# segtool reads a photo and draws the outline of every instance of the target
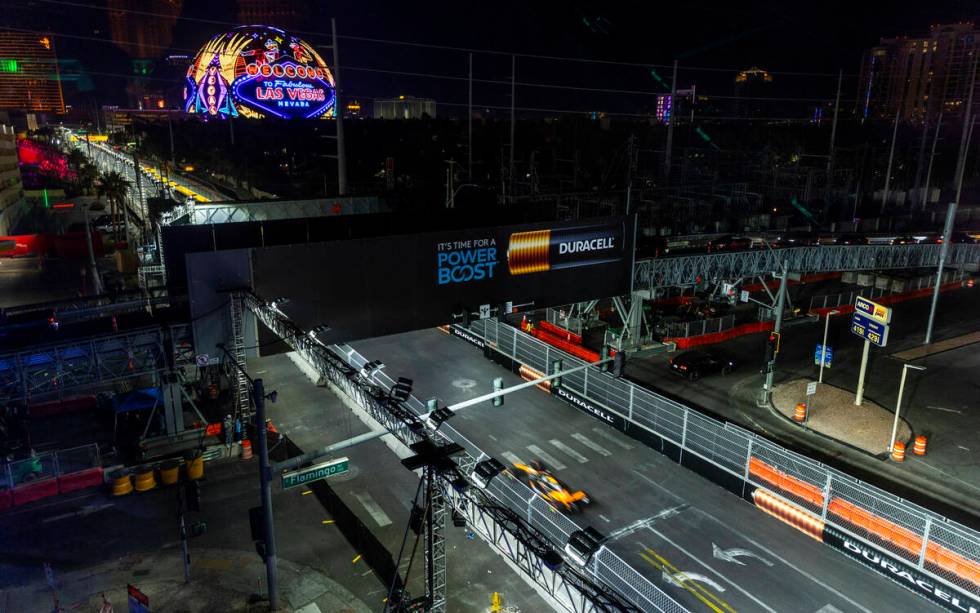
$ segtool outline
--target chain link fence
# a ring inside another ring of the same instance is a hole
[[[980,533],[811,459],[783,448],[730,423],[721,423],[685,406],[622,379],[615,378],[597,368],[591,368],[563,376],[563,387],[620,415],[634,426],[639,426],[680,447],[683,453],[693,453],[734,476],[768,489],[774,487],[750,471],[752,460],[760,461],[803,484],[807,491],[820,493],[816,496],[779,490],[780,495],[802,507],[830,525],[854,535],[883,552],[905,561],[948,586],[952,586],[975,598],[980,597],[980,585],[975,580],[980,563]],[[494,319],[474,321],[468,331],[482,337],[491,348],[543,373],[550,372],[552,360],[561,358],[564,368],[575,368],[584,362]],[[888,530],[872,530],[836,508],[854,506],[865,517],[873,517],[877,525],[888,525]],[[609,576],[610,585],[623,586],[616,578]]]
[[[30,457],[0,464],[0,490],[10,489],[23,485],[69,475],[76,472],[101,466],[101,458],[98,445],[93,443],[69,449],[32,454]]]
[[[665,336],[669,338],[682,338],[720,332],[731,329],[735,326],[735,315],[731,314],[726,316],[715,318],[682,322],[671,322],[667,324]]]

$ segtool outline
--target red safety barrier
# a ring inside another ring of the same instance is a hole
[[[31,235],[18,235],[0,236],[0,257],[19,257],[33,255],[37,255],[46,251],[47,243],[45,235],[37,234]],[[11,241],[15,244],[12,249],[2,247],[8,246]]]
[[[38,418],[61,415],[91,410],[97,408],[97,400],[95,395],[87,395],[83,396],[78,396],[65,399],[28,405],[29,415],[33,418]]]
[[[787,285],[795,285],[839,278],[843,275],[841,272],[824,272],[822,273],[814,273],[803,276],[800,281],[791,280],[787,280]],[[763,290],[763,283],[757,283],[744,284],[739,287],[739,289],[750,292],[754,292]],[[765,285],[771,289],[777,289],[779,284],[779,280],[770,280]]]
[[[79,471],[58,477],[58,489],[61,494],[94,487],[101,487],[104,483],[103,469],[98,467]]]
[[[24,485],[13,488],[12,492],[13,506],[21,505],[41,499],[57,495],[58,493],[58,483],[57,479],[51,478],[45,480]]]
[[[545,320],[543,320],[538,323],[538,327],[565,339],[566,340],[580,345],[584,342],[581,336],[566,329],[553,324]]]
[[[599,361],[599,354],[582,346],[570,342],[556,335],[539,328],[533,328],[530,334],[535,337],[544,342],[579,358],[591,362]]]
[[[3,511],[13,506],[12,495],[9,490],[0,490],[0,511]]]
[[[876,303],[886,305],[898,303],[906,301],[930,296],[933,291],[933,287],[928,287],[909,292],[882,296],[872,299]],[[835,309],[840,314],[849,314],[854,312],[854,304],[849,304],[832,307],[823,307],[809,310],[809,313],[822,316]],[[954,281],[940,286],[940,292],[946,292],[964,287],[962,281]]]
[[[756,322],[745,324],[720,332],[688,337],[678,338],[664,338],[663,342],[671,342],[675,343],[678,349],[685,349],[697,346],[712,344],[723,342],[741,336],[761,332],[771,331],[774,326],[774,322],[769,321],[765,322]]]

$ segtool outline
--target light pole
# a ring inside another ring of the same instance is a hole
[[[911,364],[905,364],[903,367],[896,406],[894,422],[889,445],[887,451],[891,452],[894,448],[895,441],[899,422],[899,417],[903,393],[908,369],[925,370],[925,367]]]
[[[840,313],[839,311],[835,309],[827,313],[825,319],[825,327],[823,336],[823,340],[820,363],[818,382],[822,384],[824,366],[826,361],[827,345],[827,341],[830,317]]]

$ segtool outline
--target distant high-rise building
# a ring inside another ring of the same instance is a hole
[[[24,192],[20,173],[16,143],[16,133],[12,126],[0,124],[0,235],[10,234],[19,212],[15,207],[23,201]]]
[[[127,93],[130,105],[139,108],[158,108],[165,105],[166,93],[163,80],[151,79],[165,63],[161,61],[172,42],[173,30],[182,9],[182,0],[107,0],[107,11],[111,40],[130,57],[132,72],[127,81]]]
[[[46,35],[24,32],[0,31],[0,109],[63,114],[65,110],[57,59],[52,38]]]
[[[431,118],[436,118],[436,100],[416,98],[411,96],[399,96],[398,98],[385,100],[380,99],[374,101],[374,119],[417,119],[427,116]]]
[[[933,117],[942,109],[945,115],[959,115],[966,104],[974,60],[980,49],[980,33],[971,22],[932,26],[928,37],[918,38],[898,37],[881,39],[879,45],[865,51],[862,60],[856,111],[861,118],[891,118],[898,113],[903,120],[921,121],[927,117]],[[974,103],[980,106],[980,97],[975,94]]]
[[[237,0],[238,10],[238,22],[243,25],[267,25],[289,31],[296,31],[309,30],[311,7],[307,0],[293,0],[287,3],[280,0]]]

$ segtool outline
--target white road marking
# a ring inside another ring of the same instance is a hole
[[[612,521],[604,515],[603,514],[599,514],[599,517],[606,522],[609,523]]]
[[[114,503],[108,503],[104,504],[85,505],[80,510],[61,514],[42,519],[42,523],[49,523],[79,516],[86,516],[91,514],[114,506]]]
[[[295,609],[295,613],[322,613],[321,609],[318,606],[315,602],[311,602],[299,608]]]
[[[626,450],[631,450],[634,446],[622,440],[621,441],[622,436],[616,436],[606,428],[597,426],[592,428],[593,431],[600,436]]]
[[[844,613],[840,609],[828,603],[816,611],[815,613]]]
[[[612,455],[612,453],[585,436],[577,432],[570,435],[576,440],[583,444],[585,446],[597,452],[602,456],[607,457]]]
[[[374,500],[368,492],[363,493],[356,493],[355,496],[360,503],[367,511],[378,525],[380,528],[392,524],[391,520],[380,506]]]
[[[509,451],[505,451],[500,454],[512,464],[527,464],[522,459],[515,454]]]
[[[928,410],[929,409],[940,411],[953,413],[962,414],[962,411],[957,409],[953,409],[936,406],[927,406]]]
[[[957,447],[961,449],[969,452],[970,450],[970,449],[966,447],[961,445],[957,445]]]
[[[526,447],[530,452],[547,463],[547,465],[557,470],[562,470],[568,467],[552,455],[551,455],[536,445],[530,445]]]
[[[732,533],[740,537],[759,549],[767,553],[773,558],[795,571],[807,579],[814,582],[846,602],[865,613],[874,613],[869,609],[862,605],[828,584],[805,572],[770,549],[739,531],[724,523],[713,516],[698,509],[694,509],[702,516],[706,517],[712,521],[721,525]],[[684,501],[672,492],[655,481],[635,469],[633,472],[668,495],[682,502]]]
[[[488,434],[488,437],[492,440],[496,442],[499,440],[494,436],[492,434]]]
[[[703,567],[720,578],[727,583],[746,596],[761,607],[771,613],[777,613],[776,610],[770,607],[734,582],[723,575],[684,548],[679,546],[653,527],[648,525],[648,530],[683,553]]]
[[[587,458],[568,446],[556,439],[553,439],[548,442],[561,451],[568,455],[580,463],[584,463],[589,462]]]

